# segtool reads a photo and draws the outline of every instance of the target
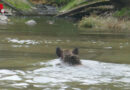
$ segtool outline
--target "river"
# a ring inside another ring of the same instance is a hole
[[[7,25],[0,26],[0,90],[24,90],[22,89],[30,90],[130,90],[130,55],[129,57],[130,49],[130,38],[128,34],[124,37],[105,37],[98,35],[94,36],[80,35],[80,30],[76,26],[76,24],[70,21],[63,19],[47,17],[17,17],[12,19],[15,20]],[[80,52],[79,56],[83,65],[79,66],[71,66],[63,65],[59,66],[57,65],[60,61],[55,54],[55,50],[58,46],[65,49],[72,49],[78,47]],[[33,18],[37,23],[37,25],[31,26],[26,25],[24,22]]]

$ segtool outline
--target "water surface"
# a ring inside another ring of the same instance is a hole
[[[118,36],[112,37],[103,36],[97,35],[96,36],[84,35],[84,36],[80,34],[80,30],[77,29],[76,25],[72,22],[67,20],[55,18],[45,17],[33,17],[38,24],[34,26],[29,26],[23,23],[29,19],[32,19],[32,17],[19,17],[14,19],[13,24],[11,21],[9,25],[0,26],[0,89],[15,90],[19,89],[44,90],[102,90],[130,90],[130,55],[129,57],[130,49],[130,38],[128,34],[124,35],[125,37]],[[68,66],[63,64],[60,66],[56,65],[61,62],[60,61],[55,54],[55,48],[59,46],[66,49],[72,49],[78,47],[80,51],[80,57],[83,64],[82,66],[74,66],[76,67]],[[51,21],[54,24],[50,24]]]

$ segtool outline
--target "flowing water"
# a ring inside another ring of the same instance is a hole
[[[119,36],[109,37],[97,35],[93,37],[94,36],[86,35],[84,36],[80,35],[80,30],[78,30],[75,24],[69,21],[61,19],[56,18],[44,17],[36,17],[34,18],[38,24],[34,26],[29,26],[24,23],[27,19],[31,19],[32,18],[19,17],[14,19],[13,24],[11,21],[9,25],[0,26],[0,90],[24,90],[22,89],[31,90],[130,90],[130,55],[129,57],[130,49],[130,38],[128,33],[123,36]],[[80,51],[79,57],[80,56],[83,65],[77,66],[68,66],[63,64],[59,65],[60,61],[55,54],[55,50],[58,45],[62,48],[71,49],[78,47]]]

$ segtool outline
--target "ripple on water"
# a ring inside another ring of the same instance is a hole
[[[93,85],[97,84],[99,85],[103,83],[107,84],[110,83],[115,83],[118,87],[118,83],[120,86],[120,83],[124,83],[123,87],[130,87],[130,65],[126,64],[119,64],[107,63],[97,62],[99,61],[82,60],[83,65],[79,66],[69,66],[62,64],[59,66],[56,65],[61,62],[60,61],[59,59],[58,59],[54,59],[56,60],[52,60],[45,63],[41,62],[39,65],[43,65],[47,67],[37,69],[32,71],[28,71],[12,70],[0,70],[0,82],[3,81],[19,81],[22,83],[13,83],[12,87],[13,86],[17,86],[22,88],[27,86],[30,84],[32,84],[37,87],[42,87],[42,84],[45,88],[45,85],[53,86],[60,85],[66,87],[68,86],[64,84],[67,82],[78,82],[82,84],[80,85]],[[35,64],[37,65],[39,64]]]
[[[30,44],[34,45],[42,43],[40,41],[30,40],[20,40],[16,38],[7,38],[8,42],[10,42],[20,44],[25,44],[29,45]]]

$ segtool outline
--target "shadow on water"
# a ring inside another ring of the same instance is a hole
[[[26,88],[24,89],[39,90],[43,89],[48,90],[72,90],[70,89],[77,90],[86,90],[86,88],[89,90],[102,90],[106,89],[115,90],[130,90],[130,84],[129,80],[130,76],[129,72],[130,68],[129,63],[130,65],[130,55],[129,57],[130,49],[130,40],[129,35],[124,33],[123,36],[118,36],[112,35],[111,37],[108,35],[98,34],[96,31],[94,35],[89,33],[83,35],[73,22],[63,19],[47,17],[11,17],[11,21],[8,25],[0,26],[0,79],[0,89],[6,88],[10,90],[21,89]],[[59,62],[55,54],[55,50],[57,46],[61,46],[63,48],[68,49],[72,49],[78,47],[80,51],[80,58],[86,60],[82,60],[84,66],[78,67],[72,67],[64,66],[60,67],[55,65]],[[33,26],[29,26],[24,23],[29,20],[33,19],[38,23]],[[103,62],[110,62],[108,63],[101,63]],[[92,61],[96,59],[98,61]],[[112,64],[117,63],[119,64]]]

